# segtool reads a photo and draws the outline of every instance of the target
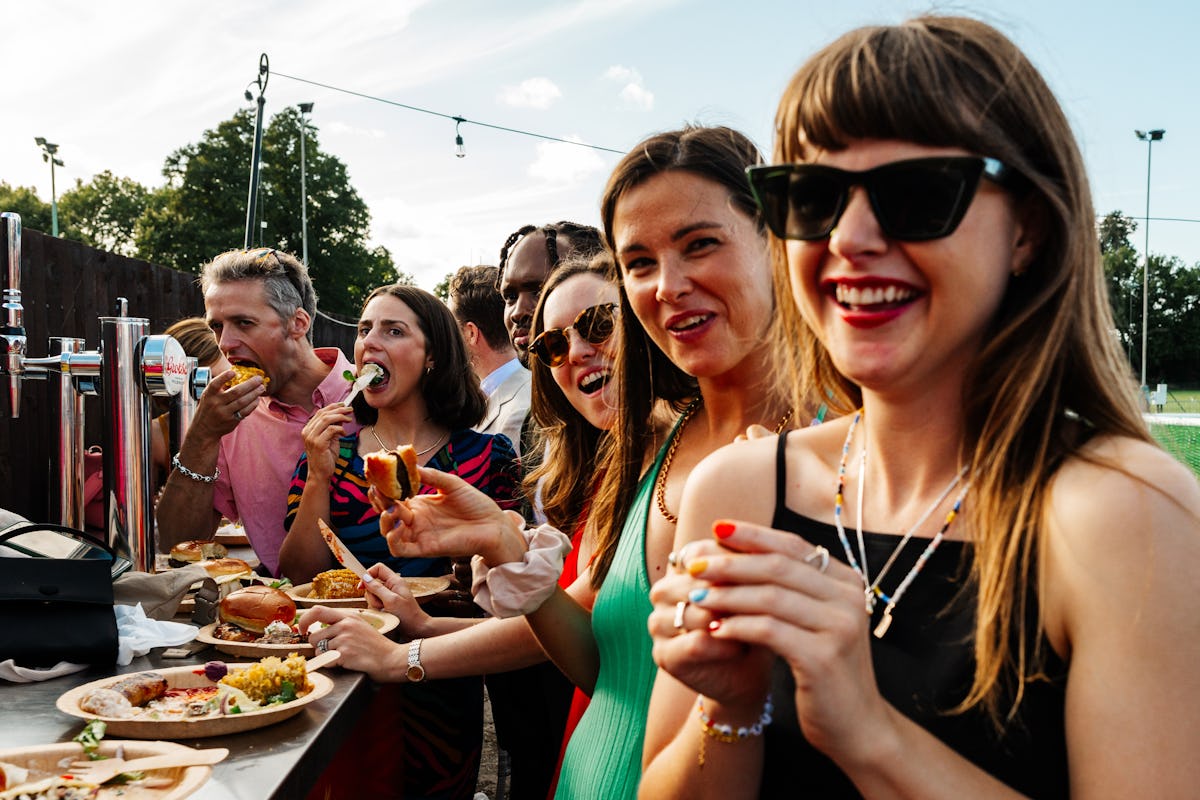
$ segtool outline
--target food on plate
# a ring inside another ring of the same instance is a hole
[[[11,788],[25,782],[28,779],[29,771],[21,766],[4,762],[0,762],[0,790]]]
[[[285,660],[275,656],[266,657],[244,669],[229,672],[226,676],[220,679],[220,684],[239,690],[256,702],[263,704],[285,702],[308,693],[312,688],[308,678],[307,662],[304,656],[292,653]]]
[[[214,638],[230,641],[270,644],[300,644],[304,639],[293,626],[296,618],[296,606],[294,600],[281,590],[263,585],[254,585],[231,593],[221,600],[218,609],[219,622],[212,634]]]
[[[417,454],[411,445],[402,445],[392,450],[380,450],[365,455],[365,477],[378,493],[391,500],[404,500],[417,494],[421,486],[417,471]]]
[[[8,790],[0,791],[0,800],[91,800],[97,797],[100,788],[97,784],[83,781],[67,776],[54,776]]]
[[[263,370],[257,367],[241,364],[233,364],[232,368],[235,374],[233,378],[226,383],[225,390],[245,382],[256,376],[262,377],[264,388],[268,385],[270,381]]]
[[[248,562],[237,558],[227,557],[207,560],[199,562],[212,578],[248,573],[252,572],[252,568]]]
[[[193,671],[195,675],[203,677],[199,686],[167,686],[161,694],[145,702],[131,703],[119,689],[123,681],[89,691],[80,701],[80,710],[110,719],[161,721],[204,719],[254,711],[266,706],[286,703],[309,694],[313,686],[308,676],[306,658],[293,652],[286,659],[270,656],[245,667],[212,662]],[[90,704],[88,700],[101,693],[122,698],[126,704],[115,710],[106,707],[101,711]]]
[[[312,589],[309,596],[318,599],[343,599],[364,597],[364,590],[357,575],[350,570],[345,568],[329,570],[319,573],[313,578]]]
[[[170,566],[175,567],[186,566],[193,563],[197,563],[207,559],[218,559],[225,558],[228,554],[227,548],[223,545],[211,540],[191,540],[175,545],[170,552],[169,559]]]

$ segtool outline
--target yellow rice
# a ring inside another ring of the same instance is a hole
[[[241,690],[258,703],[265,702],[268,698],[281,692],[283,681],[289,681],[294,686],[296,695],[301,696],[309,692],[311,688],[307,674],[305,657],[292,652],[285,661],[275,656],[269,656],[244,669],[231,670],[220,682]]]

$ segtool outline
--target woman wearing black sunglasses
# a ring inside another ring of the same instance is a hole
[[[1198,784],[1200,624],[1191,607],[1191,582],[1200,569],[1200,490],[1189,472],[1152,444],[1138,413],[1130,370],[1113,338],[1087,182],[1066,118],[1038,72],[1003,34],[970,18],[920,17],[901,26],[854,30],[817,54],[797,73],[779,106],[775,165],[749,174],[772,232],[780,300],[780,340],[800,345],[792,386],[827,394],[847,415],[835,422],[722,452],[694,473],[681,510],[679,569],[655,586],[651,625],[659,671],[647,735],[642,797],[827,797],[1189,796]]]

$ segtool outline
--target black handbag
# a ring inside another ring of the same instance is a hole
[[[115,664],[118,651],[118,634],[114,610],[113,580],[114,554],[107,546],[77,530],[51,524],[31,523],[7,530],[0,537],[0,547],[8,547],[31,557],[0,557],[0,662],[12,659],[22,667],[50,667],[61,661],[108,666]],[[80,548],[68,558],[48,557],[6,540],[37,531],[47,531],[72,538],[89,548]]]

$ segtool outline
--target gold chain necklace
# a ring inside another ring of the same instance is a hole
[[[657,507],[663,517],[671,524],[677,524],[678,517],[669,511],[665,500],[666,486],[674,455],[683,437],[684,430],[694,414],[702,404],[702,398],[698,397],[685,408],[676,427],[675,434],[669,447],[656,480],[655,492]],[[793,409],[789,408],[780,420],[775,429],[776,434],[781,433],[793,416]]]
[[[377,433],[373,424],[368,426],[368,430],[372,436],[381,447],[386,450],[393,450],[395,447],[384,442]],[[422,456],[441,446],[448,437],[448,433],[441,437],[431,446],[423,450],[415,452],[418,457]]]

